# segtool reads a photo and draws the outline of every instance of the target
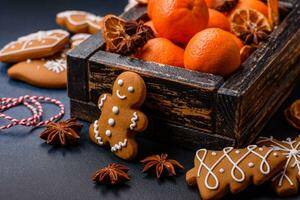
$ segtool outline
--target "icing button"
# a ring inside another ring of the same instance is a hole
[[[107,134],[105,135],[109,137],[113,134],[112,133],[110,130],[106,130],[105,134]]]
[[[122,79],[119,79],[117,83],[118,83],[119,86],[123,86],[124,83]]]
[[[236,150],[235,153],[238,154],[241,152],[238,150]]]
[[[131,86],[128,87],[128,92],[133,93],[134,92],[134,88]]]
[[[222,175],[225,171],[223,168],[220,168],[219,171]]]
[[[262,153],[263,149],[264,148],[259,148],[259,152],[260,150]]]
[[[218,154],[216,152],[212,152],[211,154],[212,156],[216,156]]]
[[[248,167],[253,168],[254,167],[254,163],[250,162],[249,164],[248,162]]]
[[[273,153],[273,156],[278,157],[278,153]]]
[[[108,123],[110,126],[114,126],[115,124],[115,120],[111,118],[108,119]]]
[[[112,112],[115,114],[118,114],[119,112],[119,108],[117,106],[113,106],[112,108]]]

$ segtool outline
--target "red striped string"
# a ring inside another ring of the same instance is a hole
[[[3,129],[7,129],[17,125],[28,126],[32,126],[37,127],[45,125],[49,123],[50,122],[60,119],[64,114],[64,104],[59,101],[55,99],[49,97],[41,96],[34,96],[27,95],[16,98],[5,98],[7,97],[0,98],[0,118],[6,119],[12,123],[2,126],[0,126],[0,130]],[[32,116],[28,118],[18,119],[12,117],[3,113],[4,111],[22,104],[28,108],[31,112]],[[41,103],[51,103],[59,107],[60,108],[60,112],[49,119],[44,121],[40,121],[42,120],[43,110]]]

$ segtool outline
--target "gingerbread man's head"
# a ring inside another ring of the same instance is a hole
[[[146,89],[145,83],[141,77],[135,73],[131,72],[124,72],[118,77],[114,83],[113,87],[112,96],[113,99],[118,100],[119,103],[125,106],[125,105],[132,108],[137,108],[141,106],[145,99]]]

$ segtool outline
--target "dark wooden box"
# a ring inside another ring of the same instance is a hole
[[[291,9],[280,25],[271,35],[268,41],[258,50],[251,55],[242,65],[241,69],[226,80],[218,76],[147,62],[103,51],[104,43],[101,33],[97,33],[68,54],[68,92],[71,104],[71,115],[89,122],[93,121],[101,114],[96,105],[99,96],[103,93],[111,92],[111,86],[117,76],[124,71],[133,71],[139,73],[144,79],[147,85],[147,98],[143,110],[148,116],[150,120],[148,131],[142,134],[154,139],[193,149],[201,147],[214,148],[220,148],[226,146],[243,146],[253,141],[273,114],[287,97],[293,88],[300,71],[299,57],[300,53],[300,0],[285,2]],[[121,16],[126,19],[135,19],[145,16],[145,7],[136,7]]]

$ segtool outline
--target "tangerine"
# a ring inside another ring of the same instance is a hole
[[[229,33],[221,29],[217,28],[210,28],[202,31],[198,33],[191,39],[186,48],[184,54],[184,62],[185,68],[202,72],[214,74],[226,77],[230,75],[239,68],[241,62],[240,51],[236,43],[232,37]]]
[[[153,8],[155,4],[155,1],[157,0],[148,0],[147,11],[148,16],[151,20],[152,19],[153,13]]]
[[[210,28],[220,28],[227,31],[230,31],[230,24],[228,18],[222,13],[218,11],[213,9],[209,9],[209,21],[207,27]]]
[[[184,54],[184,50],[174,44],[169,40],[164,38],[155,38],[150,40],[149,40],[139,53],[137,57],[146,61],[150,61],[163,64],[180,67],[184,67],[183,60]]]
[[[232,37],[233,39],[236,43],[239,48],[240,49],[244,47],[243,41],[238,37],[234,34],[230,32],[228,32]]]
[[[154,0],[155,2],[151,7],[151,13],[152,20],[155,28],[160,36],[168,39],[178,44],[185,44],[197,33],[207,27],[209,16],[208,9],[206,5],[205,0]],[[154,13],[156,15],[152,15]]]
[[[259,0],[240,0],[238,4],[236,6],[232,11],[231,13],[233,12],[237,9],[253,9],[258,11],[264,15],[266,17],[268,17],[268,9],[267,5]]]

